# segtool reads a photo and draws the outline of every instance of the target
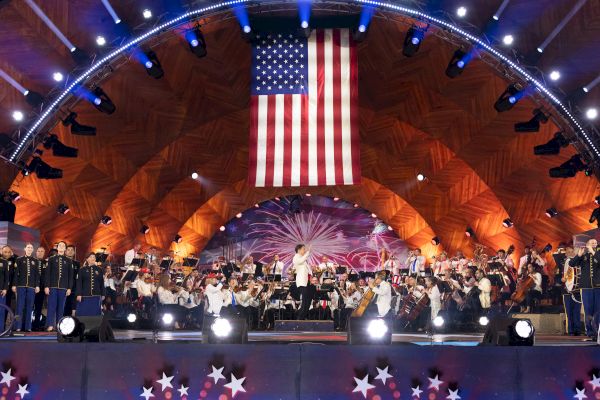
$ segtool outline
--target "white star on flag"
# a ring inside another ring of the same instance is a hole
[[[420,389],[420,385],[415,388],[412,388],[411,386],[412,393],[411,397],[416,397],[420,399],[420,395],[424,392],[421,390]]]
[[[232,399],[237,393],[238,392],[246,392],[242,385],[244,381],[247,378],[243,377],[239,379],[236,378],[232,372],[231,377],[231,382],[227,384],[223,385],[226,387],[232,390]]]
[[[378,372],[378,375],[373,379],[378,379],[382,381],[383,383],[383,385],[385,385],[388,378],[392,378],[393,376],[388,373],[389,366],[386,366],[384,369],[376,368]]]
[[[213,378],[214,379],[214,383],[217,384],[220,379],[222,379],[226,380],[226,379],[222,373],[222,372],[224,369],[224,367],[222,367],[218,369],[213,366],[215,365],[211,365],[212,369],[212,373],[206,376]]]
[[[15,379],[11,374],[12,369],[9,369],[8,372],[0,372],[2,378],[0,382],[0,386],[5,383],[6,383],[9,388],[11,384],[11,381]]]
[[[152,393],[153,388],[151,387],[149,388],[143,387],[143,393],[139,396],[145,398],[145,400],[147,400],[151,397],[155,397],[154,396]]]
[[[439,375],[436,374],[435,378],[428,378],[430,382],[428,387],[429,389],[433,388],[438,391],[441,384],[443,384],[443,381],[439,380],[438,377]]]
[[[181,398],[182,397],[185,395],[188,396],[188,391],[189,387],[187,387],[182,384],[181,385],[182,386],[178,389],[177,390],[179,393]]]
[[[588,383],[592,385],[593,389],[591,390],[597,390],[595,389],[600,388],[600,377],[596,377],[595,373],[592,380],[588,381]]]
[[[27,391],[28,384],[22,385],[18,384],[18,389],[16,392],[20,397],[22,399],[24,398],[26,394],[29,394],[29,391]]]
[[[460,400],[461,398],[458,394],[458,389],[454,390],[448,389],[449,394],[446,398],[446,399],[451,400]]]
[[[366,400],[367,396],[367,391],[370,389],[374,388],[375,386],[368,383],[368,374],[362,379],[358,379],[357,377],[353,377],[357,385],[353,391],[353,393],[356,392],[361,392],[365,398]]]
[[[171,383],[172,379],[173,381],[174,376],[167,377],[165,373],[163,371],[162,375],[162,379],[155,381],[161,385],[161,391],[163,391],[167,388],[173,388],[173,386]]]
[[[585,393],[585,388],[581,389],[581,390],[577,388],[576,389],[577,394],[572,397],[579,399],[577,400],[582,400],[588,397],[587,396]]]

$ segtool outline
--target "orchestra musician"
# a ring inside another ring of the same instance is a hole
[[[433,266],[433,273],[435,277],[445,276],[450,273],[451,268],[451,264],[447,258],[447,254],[446,252],[442,252],[437,258]]]
[[[71,288],[73,287],[74,277],[72,262],[65,254],[66,248],[66,244],[63,240],[57,243],[57,254],[49,258],[46,271],[46,285],[45,292],[48,297],[48,304],[47,327],[47,331],[53,331],[57,319],[62,318],[64,311],[66,298],[71,294]]]
[[[565,285],[562,296],[564,309],[566,318],[565,321],[565,331],[567,335],[574,336],[579,336],[581,323],[581,302],[577,301],[573,296],[576,294],[568,290]],[[570,268],[573,270],[573,274],[577,275],[578,273],[575,267],[570,266],[570,262],[576,255],[573,246],[565,246],[565,257],[561,282],[566,283],[567,279],[567,274]],[[579,291],[579,289],[573,289],[573,291]]]
[[[579,285],[584,313],[586,335],[593,338],[598,336],[598,326],[593,323],[593,318],[600,310],[600,253],[598,250],[598,244],[597,240],[592,238],[588,240],[585,246],[578,249],[577,253],[570,262],[569,265],[580,269],[580,274]]]
[[[33,244],[27,243],[24,249],[26,255],[18,258],[12,275],[12,291],[17,295],[17,304],[15,312],[17,332],[23,330],[29,332],[32,330],[32,316],[35,294],[40,291],[40,285],[39,262],[33,255]]]
[[[279,275],[281,276],[283,274],[284,264],[279,258],[279,254],[273,255],[273,259],[269,266],[267,271],[269,276],[270,275]]]
[[[297,317],[298,320],[303,320],[307,317],[309,308],[312,302],[312,296],[309,295],[308,284],[308,277],[312,272],[307,262],[310,252],[303,243],[295,246],[295,254],[292,261],[292,267],[296,275],[295,281],[297,289],[300,294],[302,303],[299,311]]]
[[[77,303],[75,313],[78,316],[97,316],[102,314],[102,305],[106,292],[102,268],[96,264],[96,256],[94,252],[90,252],[87,257],[82,267],[80,268],[76,278],[75,293]]]
[[[485,273],[482,269],[478,269],[475,275],[476,281],[476,285],[479,290],[479,299],[483,312],[487,314],[491,307],[491,297],[492,285],[490,280],[486,277]]]
[[[384,263],[384,270],[389,271],[392,275],[397,276],[401,274],[401,268],[400,264],[393,253],[390,253],[390,257]]]
[[[335,278],[335,270],[336,264],[330,261],[327,256],[323,256],[321,262],[318,266],[317,272],[320,272],[320,283],[322,283],[326,280],[330,280]]]
[[[385,271],[381,271],[377,273],[375,278],[369,285],[371,289],[377,296],[376,304],[378,316],[383,318],[387,318],[391,315],[390,311],[391,309],[392,291],[390,283],[386,281],[386,275]]]
[[[541,300],[542,296],[542,277],[540,272],[537,272],[536,267],[532,264],[527,264],[527,276],[533,278],[534,285],[527,293],[525,301],[526,306],[523,311],[525,313],[530,313],[532,309],[534,302]],[[536,250],[532,250],[532,257],[534,252]]]
[[[206,298],[208,303],[207,305],[206,312],[207,315],[215,316],[219,316],[225,300],[222,292],[223,284],[219,282],[213,273],[206,278],[205,282],[206,284],[204,292]]]
[[[431,313],[430,320],[433,321],[437,316],[441,310],[441,292],[438,286],[438,278],[434,276],[430,276],[425,278],[425,290],[428,295],[430,302]]]
[[[408,270],[409,274],[413,276],[422,275],[425,273],[426,258],[421,254],[421,250],[417,248],[417,249],[413,250],[408,253],[408,257],[406,261],[406,265],[408,266]]]
[[[241,270],[242,274],[255,275],[256,273],[256,265],[254,262],[253,256],[248,256],[244,261]]]

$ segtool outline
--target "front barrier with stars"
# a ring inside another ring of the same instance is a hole
[[[0,341],[0,399],[10,400],[61,399],[80,399],[84,390],[86,399],[201,400],[259,399],[263,400],[336,399],[371,400],[398,399],[422,400],[513,399],[600,399],[600,347],[549,347],[537,348],[426,346],[363,346],[302,344],[292,345],[265,344],[227,345],[201,345],[193,343],[133,344],[67,344]]]

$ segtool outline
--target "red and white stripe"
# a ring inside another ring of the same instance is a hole
[[[356,49],[348,29],[315,30],[308,40],[308,95],[292,94],[260,95],[251,97],[250,149],[249,158],[249,180],[252,185],[260,187],[344,185],[360,183],[360,164],[358,118],[358,87]]]

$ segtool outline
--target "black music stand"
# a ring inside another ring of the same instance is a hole
[[[492,286],[496,286],[500,287],[500,288],[504,286],[504,281],[502,275],[498,273],[499,274],[491,274],[487,275],[487,277],[490,281],[492,285]]]
[[[95,253],[96,259],[96,261],[101,263],[105,263],[108,257],[108,254],[106,253],[102,253],[98,252],[100,253]]]
[[[270,274],[265,276],[265,281],[270,282],[281,282],[282,279],[282,275],[280,274]]]
[[[323,320],[323,314],[324,310],[320,304],[321,301],[332,302],[328,294],[334,290],[332,285],[322,285],[320,290],[316,290],[312,300],[317,301],[318,307],[318,316],[319,320]]]
[[[360,279],[359,275],[355,273],[352,273],[348,275],[348,281],[351,282],[356,282]]]
[[[248,273],[244,273],[243,272],[241,281],[244,282],[247,280],[250,275],[253,275]]]
[[[185,267],[196,267],[199,260],[200,259],[192,258],[185,258],[184,257],[182,266]]]
[[[287,299],[289,292],[289,290],[283,289],[275,289],[269,300],[278,300],[282,302],[283,304],[283,308],[285,308],[285,300]],[[278,319],[281,320],[282,304],[278,302],[278,309],[277,307],[278,315]]]
[[[132,261],[131,265],[137,266],[141,268],[142,267],[145,265],[146,260],[142,258],[134,258]]]
[[[341,275],[346,273],[347,271],[347,267],[345,266],[338,266],[337,268],[336,266],[335,274],[337,275]]]
[[[161,270],[168,271],[169,271],[173,261],[172,259],[162,259],[161,262],[159,266]]]
[[[375,272],[371,272],[363,271],[361,272],[360,273],[360,278],[363,279],[367,280],[367,278],[375,278]]]

